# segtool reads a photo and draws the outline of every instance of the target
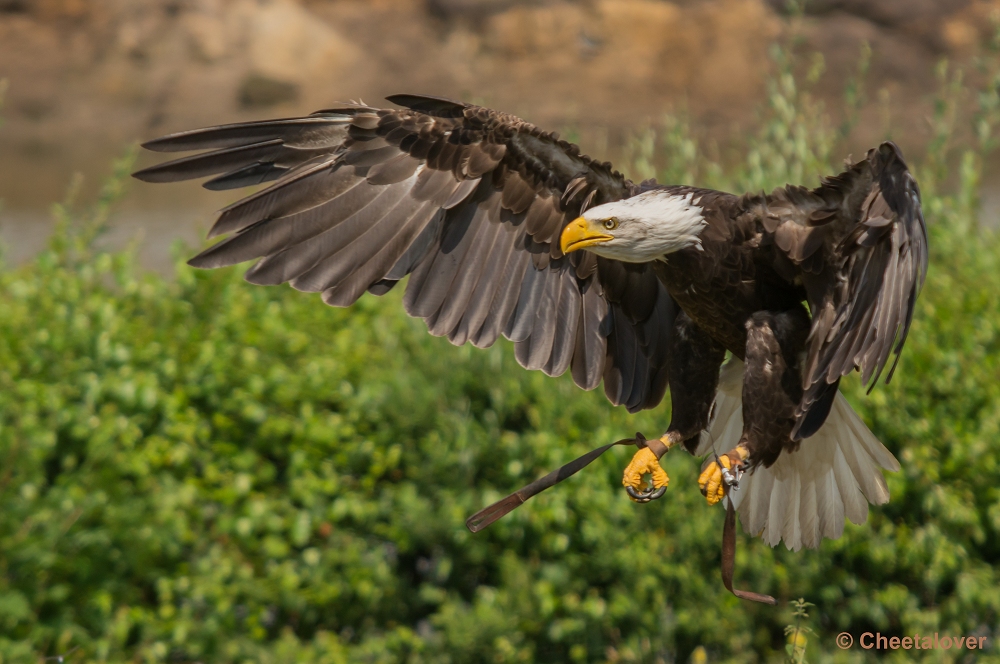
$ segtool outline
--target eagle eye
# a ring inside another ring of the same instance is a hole
[[[613,230],[617,228],[619,224],[617,218],[612,217],[603,221],[603,225],[605,229],[609,230]]]

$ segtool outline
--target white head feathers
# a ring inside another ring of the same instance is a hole
[[[668,254],[694,246],[701,250],[700,233],[707,224],[701,207],[696,204],[693,193],[681,195],[660,189],[648,191],[633,197],[590,208],[582,215],[587,221],[599,224],[610,219],[617,221],[617,226],[609,232],[615,237],[611,240],[589,247],[590,251],[604,257],[629,262],[645,262],[660,259]]]

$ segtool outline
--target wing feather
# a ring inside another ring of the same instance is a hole
[[[866,158],[838,176],[825,179],[820,188],[810,191],[790,186],[765,197],[758,212],[764,227],[771,230],[775,246],[801,270],[813,318],[803,381],[804,394],[796,413],[797,421],[793,434],[796,439],[809,437],[823,424],[832,399],[833,387],[845,375],[857,369],[870,390],[879,380],[891,356],[895,356],[885,381],[892,377],[912,321],[916,299],[927,270],[927,239],[917,183],[909,172],[897,146],[889,141],[870,151]]]
[[[500,282],[486,318],[481,327],[472,340],[473,344],[480,348],[490,346],[500,337],[507,321],[513,313],[517,305],[522,282],[531,264],[529,255],[525,252],[516,250],[516,239],[515,249]]]
[[[488,254],[474,291],[460,323],[456,329],[453,343],[460,344],[467,340],[475,342],[488,316],[495,297],[504,280],[504,275],[514,249],[514,241],[509,237],[515,230],[508,225],[492,224],[497,234],[492,251]]]
[[[334,286],[344,277],[352,272],[374,255],[378,248],[391,238],[424,203],[405,196],[393,196],[388,189],[366,208],[343,222],[333,231],[327,231],[331,241],[328,256],[290,282],[294,288],[308,292],[322,292]],[[405,189],[406,182],[398,184]],[[391,264],[385,267],[387,272]]]
[[[408,314],[425,319],[436,315],[449,295],[451,287],[463,259],[475,236],[474,228],[485,224],[488,208],[470,205],[458,210],[456,214],[449,215],[437,250],[429,252],[426,262],[416,270],[407,288],[405,303]],[[442,336],[448,332],[432,326],[432,334]]]
[[[383,189],[362,186],[354,182],[333,200],[262,223],[256,222],[243,232],[233,235],[201,253],[190,261],[193,266],[204,268],[224,266],[275,254],[295,245],[314,240],[307,248],[316,254],[313,264],[341,243],[344,236],[358,230],[359,224],[377,214],[405,189],[405,185]]]
[[[335,282],[331,278],[331,286],[324,291],[323,298],[328,305],[345,307],[352,304],[373,284],[383,279],[406,251],[413,241],[435,217],[442,213],[436,207],[423,202],[409,216],[404,222],[397,222],[398,230],[388,240],[384,240],[374,245],[375,252],[370,257],[366,255],[367,249],[360,250],[354,255],[362,257],[354,261],[353,271]],[[335,255],[330,262],[337,260]]]
[[[513,313],[504,332],[504,336],[515,343],[522,342],[528,339],[534,324],[535,315],[539,304],[544,298],[544,290],[548,282],[544,271],[529,265],[526,269],[522,282],[520,295]],[[547,314],[552,309],[548,308]]]
[[[494,252],[497,239],[503,236],[499,224],[486,222],[477,224],[467,253],[460,264],[450,287],[447,300],[443,303],[439,316],[442,325],[448,330],[449,338],[453,343],[461,320],[470,306],[472,295],[482,276],[490,256]],[[483,215],[483,208],[475,207],[476,215]]]
[[[579,148],[514,116],[441,98],[400,95],[389,99],[406,108],[390,110],[350,104],[304,117],[221,126],[170,135],[145,144],[151,151],[200,151],[138,172],[135,176],[155,183],[215,176],[205,185],[219,190],[269,182],[268,186],[221,210],[209,236],[228,236],[189,261],[195,267],[214,268],[259,259],[245,277],[254,284],[289,284],[300,290],[320,292],[327,305],[348,306],[366,291],[381,295],[408,276],[404,305],[408,314],[424,319],[430,332],[458,344],[491,345],[502,335],[514,342],[516,358],[523,366],[557,376],[570,370],[576,384],[591,390],[604,378],[607,397],[634,410],[656,406],[665,392],[666,350],[675,307],[649,264],[624,264],[581,253],[563,257],[557,242],[563,228],[588,206],[628,197],[640,190],[610,166],[580,154]]]
[[[577,328],[577,337],[571,361],[571,368],[574,381],[585,389],[594,389],[602,380],[606,351],[606,341],[599,331],[601,319],[606,315],[607,303],[592,290],[588,289],[584,295],[580,312],[580,318]]]
[[[231,124],[175,133],[143,143],[145,149],[158,152],[168,152],[227,149],[277,139],[294,146],[319,145],[333,146],[341,142],[348,127],[366,122],[366,118],[372,118],[374,109],[353,105],[341,110],[322,111],[307,117],[280,119]],[[138,171],[137,176],[142,179],[140,174],[152,172],[158,167]]]
[[[582,307],[582,298],[579,297],[578,288],[573,279],[564,276],[560,281],[561,294],[560,307],[556,323],[556,328],[549,360],[542,370],[546,374],[552,376],[562,375],[569,368],[572,361],[576,339],[576,330],[579,323],[579,314]]]

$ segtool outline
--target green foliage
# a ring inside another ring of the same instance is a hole
[[[364,301],[351,310],[333,310],[285,289],[248,289],[234,272],[200,273],[181,269],[176,282],[136,277],[126,255],[79,256],[61,239],[30,268],[4,276],[0,352],[0,429],[6,473],[0,480],[4,639],[0,651],[12,662],[82,646],[78,657],[230,661],[317,658],[347,661],[475,661],[501,654],[503,661],[594,659],[614,648],[628,659],[649,658],[665,630],[697,643],[710,628],[674,614],[661,600],[663,592],[720,597],[712,572],[717,527],[710,519],[669,524],[623,500],[616,485],[622,459],[608,459],[577,480],[476,538],[464,530],[463,518],[484,503],[624,429],[657,427],[657,419],[613,413],[596,393],[581,395],[572,384],[518,371],[508,347],[484,352],[451,348],[399,313],[398,295]],[[699,573],[660,562],[666,533],[677,537],[679,559],[701,560]],[[676,478],[694,487],[694,469],[680,457]],[[701,501],[695,491],[686,498],[689,511]]]
[[[815,605],[806,601],[802,597],[790,603],[793,610],[794,623],[786,626],[784,631],[789,640],[785,650],[788,656],[786,661],[790,664],[809,664],[805,658],[808,641],[807,634],[813,633],[812,629],[802,624],[803,621],[808,619],[808,607]]]
[[[554,379],[519,369],[507,342],[485,351],[450,346],[401,313],[399,290],[340,311],[291,289],[248,287],[235,269],[201,273],[179,265],[174,281],[139,274],[127,253],[101,253],[92,248],[130,163],[123,159],[97,208],[81,215],[68,204],[56,209],[63,227],[36,262],[0,277],[0,662],[30,662],[64,653],[68,662],[557,662],[778,661],[786,656],[784,625],[806,617],[786,603],[801,594],[813,605],[813,661],[860,661],[871,652],[835,648],[838,632],[973,634],[990,638],[979,662],[1000,662],[1000,273],[1000,239],[976,225],[974,195],[987,141],[961,143],[948,133],[916,172],[960,161],[959,177],[937,179],[923,200],[930,225],[931,267],[897,379],[866,397],[855,382],[845,389],[874,431],[901,460],[904,469],[888,478],[893,500],[816,551],[792,553],[741,535],[737,559],[738,584],[782,599],[784,610],[743,602],[725,592],[718,573],[723,510],[707,507],[696,488],[697,461],[675,451],[664,462],[673,480],[666,498],[646,506],[628,502],[619,484],[627,452],[612,453],[476,536],[464,530],[465,516],[590,448],[638,430],[658,433],[669,419],[666,408],[634,416],[609,407],[599,392],[583,393],[566,377]],[[776,184],[826,173],[835,134],[818,108],[805,103],[789,64],[781,61],[761,130],[747,144],[748,162],[733,170],[706,162],[682,122],[651,138],[655,151],[677,150],[687,171],[713,182]],[[898,661],[948,659],[942,651],[892,651]]]

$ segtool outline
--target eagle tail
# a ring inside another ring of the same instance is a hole
[[[877,505],[887,503],[890,495],[881,470],[899,471],[900,466],[895,458],[870,431],[842,394],[838,392],[826,422],[814,435],[801,441],[797,451],[782,453],[770,468],[760,466],[743,478],[732,499],[745,531],[759,536],[772,547],[783,540],[789,550],[818,547],[823,537],[838,539],[843,532],[845,516],[856,524],[863,524],[867,518],[869,502]],[[737,446],[743,428],[742,407],[743,362],[734,358],[723,367],[710,426],[702,435],[696,454],[705,454],[714,448],[719,454]]]

